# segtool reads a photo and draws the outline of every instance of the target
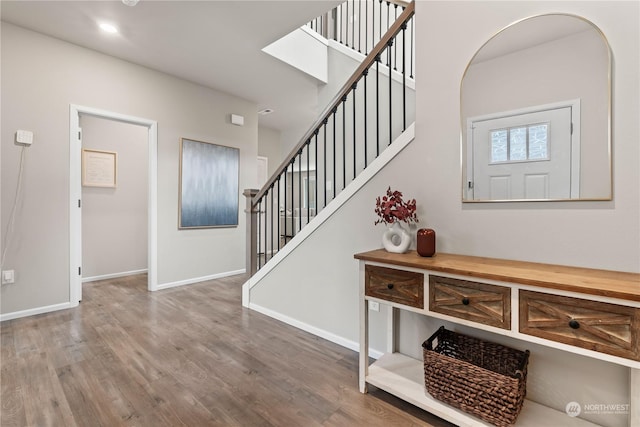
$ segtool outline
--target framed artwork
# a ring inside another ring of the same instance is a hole
[[[115,188],[117,181],[117,153],[115,152],[90,149],[82,149],[82,186],[97,187]]]
[[[239,203],[239,149],[210,143],[182,138],[180,144],[179,218],[179,229],[223,227],[238,227]]]

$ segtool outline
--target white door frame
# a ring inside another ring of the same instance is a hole
[[[82,277],[80,269],[82,265],[82,228],[81,201],[82,197],[81,174],[81,143],[80,114],[148,127],[148,158],[149,164],[148,175],[148,291],[157,291],[157,179],[157,125],[156,121],[88,107],[71,104],[69,117],[70,121],[69,125],[70,185],[69,211],[70,229],[70,275],[69,290],[70,302],[72,306],[77,306],[82,297]]]

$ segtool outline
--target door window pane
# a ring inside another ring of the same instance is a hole
[[[491,163],[532,161],[549,159],[549,146],[548,141],[549,123],[543,123],[516,127],[505,129],[499,129],[490,131],[491,145]]]
[[[533,160],[544,159],[549,159],[548,150],[548,124],[539,124],[529,127],[529,154],[528,158]]]
[[[527,140],[527,127],[511,128],[510,131],[510,152],[509,159],[512,161],[519,161],[527,159],[527,152],[526,148]]]
[[[507,161],[507,141],[508,131],[504,129],[497,130],[491,131],[491,163],[502,162]]]

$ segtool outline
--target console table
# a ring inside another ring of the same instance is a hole
[[[378,387],[459,426],[489,426],[485,422],[433,398],[425,392],[423,362],[397,352],[395,319],[398,310],[405,310],[439,319],[601,360],[630,368],[630,392],[629,427],[640,426],[640,274],[440,253],[431,258],[421,257],[414,251],[403,254],[390,253],[381,249],[354,255],[359,262],[360,300],[360,351],[359,386],[361,392],[366,393],[368,384]],[[539,426],[541,419],[550,425],[574,426],[595,426],[586,420],[570,417],[566,413],[526,400],[515,426]],[[390,306],[387,329],[387,352],[373,364],[369,364],[369,301]]]

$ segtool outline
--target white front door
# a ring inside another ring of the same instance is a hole
[[[571,106],[548,110],[472,122],[472,173],[468,175],[473,178],[468,187],[475,200],[553,199],[571,199],[571,127],[572,117]]]

